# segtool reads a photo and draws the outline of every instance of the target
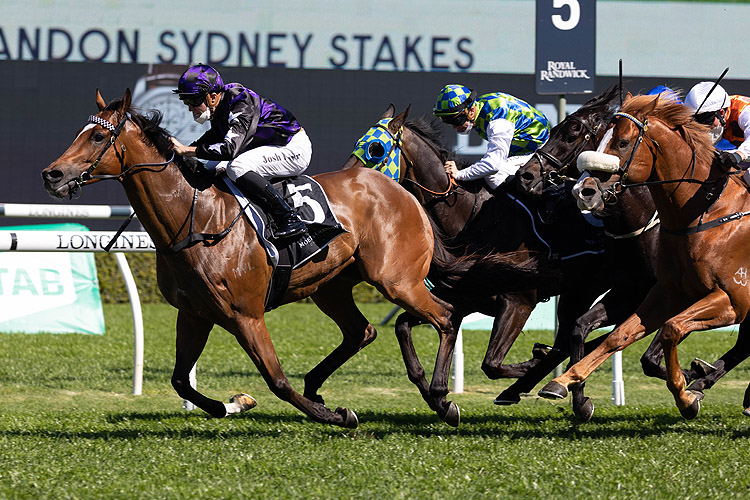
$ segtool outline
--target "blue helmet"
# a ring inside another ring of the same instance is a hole
[[[648,91],[645,95],[660,95],[660,97],[666,100],[678,104],[684,104],[678,93],[674,90],[670,88],[663,85],[657,85],[657,86]]]
[[[444,87],[439,94],[433,110],[433,114],[438,117],[454,115],[469,107],[474,101],[476,97],[476,93],[464,86],[456,84],[451,84]]]
[[[212,67],[207,65],[200,64],[192,66],[185,71],[179,79],[178,88],[172,91],[179,95],[180,99],[187,97],[194,97],[207,94],[211,92],[222,92],[224,89],[224,83],[218,71]]]

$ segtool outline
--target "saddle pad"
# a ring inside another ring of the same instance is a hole
[[[275,269],[280,264],[290,266],[292,270],[300,267],[329,244],[334,239],[346,231],[333,213],[326,195],[321,186],[309,176],[302,176],[287,178],[273,184],[274,188],[279,192],[307,226],[307,234],[296,240],[282,241],[273,240],[270,225],[270,218],[254,203],[246,198],[230,179],[224,176],[223,180],[234,195],[240,205],[245,207],[245,215],[258,234],[259,241],[265,249]]]
[[[530,208],[520,199],[507,191],[498,191],[495,196],[503,193],[528,214],[535,235],[548,249],[548,257],[556,256],[562,260],[566,260],[587,254],[592,254],[596,255],[604,253],[605,236],[602,222],[588,214],[582,214],[575,204],[566,200],[555,208],[555,221],[542,220],[537,209]]]

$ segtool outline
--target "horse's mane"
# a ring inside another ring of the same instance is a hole
[[[172,144],[170,138],[171,134],[165,129],[161,125],[163,117],[162,113],[156,110],[152,110],[148,115],[145,115],[135,108],[131,107],[129,111],[132,120],[141,130],[141,134],[145,141],[157,149],[157,150],[166,160],[172,157]],[[198,160],[175,155],[175,160],[180,167],[187,167]],[[122,98],[111,101],[106,107],[105,110],[115,111],[120,109],[122,102]]]
[[[656,96],[650,95],[638,95],[630,98],[623,103],[622,111],[629,114],[643,119],[650,116],[660,120],[666,125],[674,130],[679,130],[685,141],[696,154],[696,161],[710,165],[713,161],[715,148],[708,133],[708,127],[695,121],[691,110],[682,104],[665,99],[660,99]],[[655,99],[658,99],[653,110],[645,111],[650,109]]]
[[[618,103],[613,102],[618,93],[619,85],[613,85],[599,95],[593,98],[584,104],[572,114],[583,119],[593,115],[597,115],[601,116],[601,121],[605,123],[609,120],[617,109]],[[565,121],[562,120],[552,128],[550,132],[550,136],[556,136],[559,132],[560,128]]]
[[[445,146],[442,133],[442,122],[438,119],[432,118],[427,116],[423,116],[419,118],[406,121],[405,126],[431,144],[439,153],[443,162],[456,159],[456,155]]]

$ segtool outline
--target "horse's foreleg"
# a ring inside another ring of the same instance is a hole
[[[497,297],[499,307],[495,317],[487,350],[481,368],[489,379],[508,378],[517,378],[523,375],[536,360],[514,365],[506,365],[502,364],[508,352],[519,335],[534,308],[536,301],[535,292],[528,294],[504,294]]]
[[[410,381],[417,386],[423,398],[434,412],[439,409],[431,396],[429,385],[426,379],[424,369],[419,360],[415,349],[413,343],[411,332],[414,326],[425,323],[424,320],[410,313],[406,312],[398,316],[395,325],[395,331],[407,372],[407,375]]]
[[[178,313],[176,328],[176,359],[171,382],[178,395],[194,404],[214,417],[220,418],[226,416],[227,412],[224,403],[208,398],[200,393],[190,385],[189,374],[204,349],[210,332],[213,326],[213,322],[188,314],[181,310]]]
[[[448,310],[441,307],[435,311],[436,303],[432,299],[433,309],[423,309],[418,317],[415,313],[415,309],[406,304],[402,307],[408,307],[407,312],[399,316],[396,327],[396,333],[409,378],[417,387],[430,408],[437,412],[438,416],[449,425],[458,426],[460,421],[460,412],[456,404],[447,400],[450,367],[458,329],[462,316],[451,319]],[[414,348],[411,336],[411,326],[421,323],[422,316],[439,331],[440,341],[431,384],[428,389],[424,371]]]
[[[638,307],[637,311],[605,337],[602,343],[577,363],[569,368],[566,372],[552,380],[539,391],[540,396],[552,399],[563,398],[567,396],[569,387],[582,382],[599,366],[615,352],[622,349],[635,342],[654,330],[671,316],[672,309],[667,307],[667,300],[661,288],[658,284],[652,288],[644,302]]]
[[[667,372],[667,386],[674,398],[680,413],[687,419],[691,419],[698,415],[703,394],[699,392],[686,391],[685,386],[685,380],[677,357],[677,347],[680,341],[690,332],[698,330],[706,330],[731,324],[735,321],[736,316],[729,297],[724,290],[716,289],[681,313],[668,320],[660,331],[658,337],[663,347]]]
[[[320,403],[309,400],[294,390],[282,369],[261,313],[260,317],[246,319],[237,323],[233,329],[236,339],[254,363],[270,389],[278,398],[291,404],[307,415],[314,421],[350,428],[357,428],[358,420],[354,413],[344,408],[338,408],[334,413]]]
[[[377,331],[360,312],[356,306],[351,293],[352,285],[348,282],[334,280],[318,290],[312,297],[317,306],[338,325],[343,335],[342,343],[305,376],[305,383],[304,396],[311,400],[324,404],[323,398],[317,392],[330,375],[360,350],[374,341],[377,335]]]

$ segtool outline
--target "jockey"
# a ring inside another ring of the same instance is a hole
[[[488,141],[488,149],[483,158],[465,169],[458,170],[454,161],[446,162],[445,169],[448,175],[460,181],[484,178],[491,189],[495,189],[512,176],[529,159],[521,156],[531,154],[549,138],[550,125],[547,119],[541,112],[522,100],[507,94],[498,92],[483,95],[477,98],[476,93],[464,86],[453,84],[444,87],[439,94],[433,112],[438,117],[445,123],[451,125],[459,134],[467,134],[474,128],[479,136]]]
[[[210,119],[211,128],[188,147],[172,137],[173,149],[177,154],[206,160],[205,169],[218,175],[225,172],[245,196],[261,206],[271,217],[275,226],[274,237],[280,239],[296,236],[306,231],[306,226],[266,179],[273,177],[286,177],[298,175],[307,168],[311,160],[312,148],[309,138],[292,113],[276,103],[237,83],[225,84],[217,71],[209,65],[196,65],[187,69],[180,78],[177,89],[173,90],[192,113],[195,121],[201,124]]]
[[[729,96],[721,86],[709,81],[705,81],[697,84],[690,90],[685,99],[685,105],[694,111],[696,121],[710,127],[710,133],[715,145],[723,138],[733,145],[734,149],[719,152],[723,164],[728,168],[734,167],[750,158],[750,98],[737,95]]]

